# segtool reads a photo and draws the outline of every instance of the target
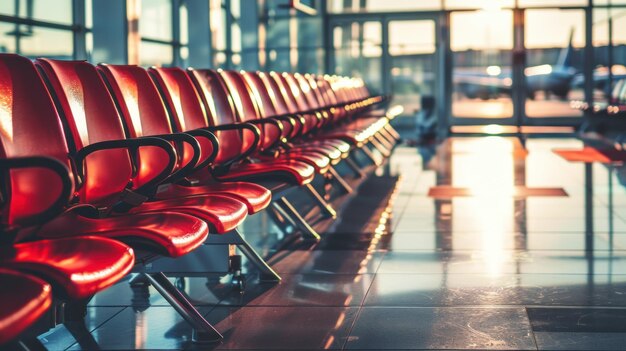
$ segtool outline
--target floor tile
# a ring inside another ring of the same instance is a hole
[[[533,331],[540,332],[561,332],[594,333],[600,332],[607,333],[619,333],[626,334],[626,308],[622,309],[616,308],[612,309],[592,308],[528,308],[527,310]]]
[[[154,306],[143,310],[135,310],[131,308],[127,308],[95,330],[92,334],[99,347],[104,350],[123,350],[136,349],[169,350],[192,349],[194,346],[191,340],[192,329],[172,307],[158,307]],[[207,307],[199,307],[198,310],[203,314],[207,314],[211,308]],[[69,350],[79,350],[84,349],[79,345],[75,345]]]
[[[584,350],[588,351],[597,350],[607,351],[612,350],[624,350],[626,343],[626,333],[587,333],[565,332],[535,332],[534,334],[539,350]]]
[[[476,308],[472,309],[456,308],[408,308],[363,308],[359,315],[348,340],[346,349],[373,349],[377,350],[394,349],[484,349],[507,350],[532,350],[536,349],[525,310],[521,308]]]
[[[373,280],[373,274],[299,274],[295,275],[283,274],[281,284],[255,284],[247,287],[243,293],[234,291],[221,301],[220,305],[254,306],[360,306]]]
[[[262,350],[275,349],[295,350],[304,349],[339,349],[346,340],[349,329],[353,322],[357,312],[357,308],[333,307],[245,307],[239,308],[217,307],[206,318],[224,333],[225,339],[216,349],[258,349]]]
[[[77,341],[86,346],[93,345],[91,336],[87,333],[92,331],[118,314],[123,311],[127,307],[88,307],[84,323],[73,323],[68,326],[64,325],[59,325],[50,331],[38,337],[43,345],[49,350],[64,350],[75,344]]]
[[[476,274],[471,275],[459,274],[390,274],[378,273],[369,289],[365,302],[365,306],[469,306],[476,305],[495,306],[499,305],[508,306],[599,306],[626,307],[626,276],[592,275],[508,274],[495,276]]]
[[[328,251],[304,251],[282,252],[277,253],[270,261],[274,270],[279,273],[302,273],[349,274],[375,273],[377,270],[386,252],[374,251],[376,252],[368,252],[357,250],[332,250]]]

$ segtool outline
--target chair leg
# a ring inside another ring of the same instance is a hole
[[[189,301],[168,279],[162,272],[157,273],[144,273],[151,284],[174,308],[193,328],[192,335],[192,341],[196,343],[213,343],[218,342],[224,338],[199,312]]]
[[[293,234],[294,232],[298,230],[298,226],[293,219],[281,210],[273,201],[267,212],[270,218],[276,225],[279,229],[285,236]]]
[[[9,343],[8,345],[2,345],[8,350],[32,351],[46,351],[48,350],[38,338],[34,336],[29,336],[31,337],[24,338],[16,342]]]
[[[382,161],[377,158],[365,144],[363,147],[358,150],[361,150],[376,166],[380,166],[382,163]]]
[[[306,184],[305,188],[311,196],[316,203],[321,209],[325,215],[332,218],[336,218],[337,214],[330,204],[327,203],[323,198],[311,184]]]
[[[400,140],[401,138],[400,134],[389,124],[388,124],[383,128],[396,140]]]
[[[89,350],[100,350],[100,347],[95,339],[87,327],[84,320],[79,321],[71,321],[64,323],[65,326],[70,333],[78,343],[82,349]]]
[[[383,128],[379,131],[379,135],[381,138],[381,140],[385,141],[387,145],[389,145],[391,151],[396,146],[397,142],[397,140],[389,133],[387,129]]]
[[[388,157],[391,155],[391,151],[389,149],[384,143],[380,141],[378,136],[374,135],[371,139],[370,142],[384,157]]]
[[[352,171],[357,179],[363,178],[364,177],[364,173],[363,172],[357,163],[352,159],[352,155],[349,156],[349,157],[345,159],[345,162]]]
[[[353,192],[353,190],[343,177],[342,178],[334,167],[330,167],[329,171],[332,176],[332,177],[339,185],[342,188],[344,192],[349,194]]]
[[[276,208],[278,212],[286,218],[292,220],[297,227],[301,231],[303,238],[308,239],[312,239],[318,241],[321,239],[320,235],[311,227],[297,211],[293,206],[284,196],[271,203]]]
[[[231,232],[237,242],[236,246],[260,272],[260,280],[263,281],[280,282],[282,279],[268,264],[251,246],[245,239],[238,230],[233,230]]]

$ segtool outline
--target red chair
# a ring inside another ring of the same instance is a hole
[[[190,145],[196,145],[194,150],[178,146],[180,158],[184,160],[196,157],[196,161],[187,161],[192,167],[181,165],[178,170],[178,177],[187,185],[175,184],[165,184],[166,190],[157,192],[155,196],[157,200],[179,198],[183,196],[212,196],[218,194],[235,199],[246,204],[249,213],[255,213],[267,207],[271,199],[271,192],[258,184],[243,182],[217,182],[211,178],[208,168],[219,148],[211,133],[205,130],[197,130],[172,135],[172,131],[166,109],[158,90],[146,70],[138,66],[128,65],[101,65],[99,69],[112,93],[120,113],[124,118],[124,126],[131,137],[155,136],[168,138],[180,135],[191,137]],[[214,239],[223,244],[236,245],[261,272],[261,279],[267,281],[280,281],[280,278],[254,250],[234,227],[225,232],[218,231],[222,236],[218,238],[214,236],[209,237],[207,244],[211,244]],[[192,104],[185,103],[181,100],[188,94],[163,94],[170,110],[195,108]],[[187,88],[190,95],[198,101],[190,81],[187,86],[176,86],[175,92]],[[202,113],[202,110],[185,110],[189,113]],[[189,79],[184,72],[180,71],[182,79]],[[239,284],[241,277],[236,277]],[[174,80],[169,84],[175,84]],[[196,103],[196,107],[202,106]]]
[[[271,84],[267,85],[263,79],[266,75],[258,72],[242,72],[241,74],[249,87],[249,91],[252,96],[256,100],[261,117],[267,119],[279,119],[282,123],[283,127],[282,142],[279,147],[285,148],[290,151],[295,150],[302,150],[316,153],[320,153],[329,157],[332,165],[336,165],[344,159],[348,158],[350,151],[350,145],[340,140],[336,140],[328,139],[324,140],[306,139],[301,138],[301,133],[304,133],[306,121],[305,117],[297,118],[302,113],[290,113],[282,94],[276,92],[275,87],[275,83],[270,78]],[[346,192],[351,192],[351,189],[333,167],[330,167],[329,171]]]
[[[9,349],[17,349],[16,340],[29,328],[33,326],[50,308],[52,300],[51,288],[49,284],[38,278],[26,274],[4,269],[0,269],[0,307],[0,347],[6,346]],[[8,343],[14,341],[13,346]]]
[[[84,177],[84,183],[79,192],[79,201],[115,210],[116,202],[125,201],[128,193],[143,195],[147,201],[138,205],[133,200],[125,202],[131,206],[128,213],[146,213],[168,211],[185,213],[202,219],[219,233],[227,232],[237,227],[247,216],[247,207],[239,201],[227,196],[213,195],[155,200],[150,199],[157,185],[169,176],[173,170],[169,169],[163,150],[152,145],[148,147],[138,147],[132,156],[137,162],[133,170],[133,163],[125,149],[102,147],[103,143],[134,143],[152,139],[148,138],[127,139],[121,120],[115,109],[115,105],[95,67],[87,62],[79,61],[59,61],[47,59],[38,59],[36,63],[44,74],[67,130],[68,141],[70,152],[74,157],[80,179]],[[116,172],[112,172],[109,164],[117,164]],[[175,157],[173,167],[177,161]]]
[[[68,157],[68,148],[60,119],[45,85],[31,61],[18,55],[0,54],[0,84],[2,95],[3,111],[11,111],[6,117],[12,123],[3,123],[0,135],[5,159],[1,159],[0,165],[10,171],[10,185],[2,197],[2,220],[7,232],[19,243],[1,254],[2,264],[32,271],[60,282],[51,281],[53,286],[63,287],[69,297],[84,298],[86,304],[87,296],[124,275],[133,266],[132,251],[122,243],[102,237],[120,239],[141,250],[140,264],[160,256],[177,257],[193,250],[203,243],[208,234],[208,227],[202,220],[181,213],[167,212],[100,218],[109,209],[78,202],[88,200],[100,206],[116,198],[122,183],[127,184],[132,172],[128,150],[145,145],[162,148],[164,155],[175,155],[171,145],[160,139],[148,139],[130,142],[118,141],[93,144],[71,161]],[[215,339],[221,337],[161,273],[151,273],[146,276],[164,296],[197,330],[196,339]],[[81,101],[98,106],[99,102],[80,94],[80,90],[73,90],[72,106],[78,113]],[[21,241],[54,237],[53,240],[26,242]],[[41,226],[32,225],[51,220]],[[73,170],[68,177],[68,168]]]
[[[342,124],[328,123],[319,130],[315,137],[321,139],[341,139],[348,142],[360,150],[377,165],[381,164],[382,160],[371,152],[367,145],[371,145],[380,152],[382,156],[387,157],[391,154],[391,147],[380,143],[378,139],[378,134],[384,125],[388,123],[388,119],[384,118],[377,118],[375,122],[360,123],[346,122],[345,117]],[[331,110],[325,106],[324,102],[317,99],[307,81],[303,79],[301,75],[284,73],[274,78],[289,88],[286,90],[288,94],[298,94],[297,99],[304,105],[314,110],[323,111],[330,114]]]
[[[280,212],[280,218],[286,218],[289,223],[312,237],[320,238],[285,197],[284,193],[298,187],[308,185],[315,175],[313,167],[306,163],[298,161],[277,161],[251,162],[248,157],[255,152],[260,140],[260,130],[252,124],[237,123],[231,98],[226,94],[221,81],[213,79],[214,75],[191,71],[189,75],[179,68],[150,68],[150,72],[168,107],[174,129],[179,132],[192,133],[203,131],[212,131],[218,138],[220,147],[210,167],[197,170],[192,176],[200,179],[211,178],[224,182],[247,180],[261,183],[272,189],[273,201],[269,213]],[[197,91],[195,84],[201,85]]]
[[[218,73],[223,80],[230,96],[233,100],[239,122],[246,122],[260,125],[261,141],[256,153],[251,156],[263,160],[288,160],[293,159],[305,162],[313,166],[318,174],[325,174],[329,169],[332,152],[325,152],[320,148],[314,151],[304,149],[282,150],[277,148],[281,141],[283,125],[281,121],[273,121],[261,118],[260,108],[255,97],[242,77],[238,72],[232,71],[219,71]],[[336,151],[334,158],[339,159],[340,156]]]
[[[177,176],[170,179],[171,183],[155,194],[156,199],[163,199],[194,195],[213,194],[226,194],[246,204],[251,215],[266,208],[271,200],[271,191],[257,184],[246,182],[219,182],[211,178],[208,168],[219,148],[211,132],[199,130],[176,134],[183,135],[189,134],[196,140],[177,148],[178,157],[186,162],[180,162]],[[157,89],[146,70],[138,66],[100,65],[99,69],[109,86],[124,121],[125,126],[131,138],[147,136],[159,136],[166,137],[173,133],[168,114]],[[184,88],[191,89],[183,94],[172,95],[164,92],[165,101],[170,110],[184,109],[178,113],[205,114],[198,104],[188,103],[182,99],[195,94],[194,86],[178,86],[174,80],[167,80],[173,92]],[[166,84],[167,76],[158,76],[162,79],[161,84]],[[197,155],[195,164],[190,160]],[[182,71],[182,78],[188,79]],[[197,150],[192,148],[197,145]]]
[[[268,119],[259,119],[255,103],[251,98],[244,81],[236,79],[241,76],[229,75],[227,71],[200,70],[190,71],[200,81],[195,85],[200,88],[200,96],[210,94],[204,101],[212,101],[222,100],[226,98],[232,100],[233,109],[224,112],[229,114],[234,123],[255,123],[263,127],[259,130],[259,137],[256,146],[248,156],[254,163],[279,164],[287,162],[297,162],[311,165],[316,164],[314,168],[319,173],[325,173],[325,169],[329,166],[329,159],[321,154],[309,153],[305,157],[304,153],[293,159],[286,157],[284,159],[268,160],[263,154],[269,144],[273,144],[275,139],[280,136],[281,122]],[[303,188],[310,196],[313,201],[321,210],[323,215],[335,218],[336,212],[311,184],[305,184]],[[275,126],[272,137],[268,135],[266,126]],[[210,93],[204,87],[210,84],[211,88]],[[253,118],[243,117],[255,114]]]
[[[376,117],[364,117],[368,115],[367,110],[364,115],[343,125],[332,124],[325,132],[332,135],[338,132],[352,132],[365,133],[368,137],[369,142],[373,145],[386,157],[390,156],[393,148],[395,144],[395,140],[388,139],[385,127],[389,124],[389,120],[386,116]],[[299,85],[303,95],[308,96],[309,105],[322,110],[327,111],[327,113],[332,114],[331,104],[325,100],[323,95],[318,91],[316,82],[313,79],[309,80],[305,75],[297,74],[290,75],[295,84]]]
[[[283,137],[291,143],[290,149],[304,149],[318,152],[322,151],[329,156],[335,165],[341,159],[347,157],[350,150],[349,144],[339,140],[325,140],[305,139],[299,138],[308,133],[305,129],[307,121],[303,112],[298,110],[297,106],[289,109],[282,93],[278,92],[278,88],[272,79],[266,80],[270,76],[262,72],[241,72],[242,75],[258,103],[260,113],[263,118],[269,118],[280,119],[287,128],[287,132]]]

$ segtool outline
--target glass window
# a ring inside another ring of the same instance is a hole
[[[446,0],[445,5],[446,9],[473,9],[494,10],[498,10],[504,8],[510,8],[515,5],[514,0]]]
[[[338,74],[363,78],[372,92],[379,93],[383,91],[382,80],[382,63],[381,59],[382,55],[382,26],[380,22],[351,22],[337,26],[333,29],[334,57],[334,73]]]
[[[140,65],[145,66],[168,66],[172,64],[173,60],[173,49],[172,45],[166,44],[154,43],[150,42],[142,41],[140,45],[141,54],[140,57]]]
[[[0,2],[0,13],[7,15],[48,22],[52,22],[64,24],[72,24],[72,0],[47,0],[43,1],[31,0],[4,0]]]
[[[72,59],[73,55],[73,34],[71,31],[51,29],[40,27],[34,27],[28,36],[22,37],[20,40],[20,54],[31,57],[35,57],[42,56],[50,58],[63,59]],[[59,45],[61,43],[64,45]]]
[[[519,7],[544,7],[565,6],[585,6],[588,4],[588,0],[518,0]]]
[[[16,47],[15,45],[16,41],[14,36],[7,35],[15,30],[16,25],[4,23],[0,22],[0,33],[3,33],[3,35],[0,35],[0,53],[12,53],[16,52]]]
[[[417,1],[399,0],[368,0],[364,8],[360,6],[361,0],[330,0],[328,4],[329,12],[333,13],[354,12],[364,11],[365,12],[380,12],[403,11],[437,10],[441,9],[441,0],[421,0]]]
[[[583,50],[585,43],[585,14],[582,10],[538,9],[528,9],[525,14],[525,36],[526,58],[527,65],[524,72],[526,80],[526,116],[531,117],[581,117],[583,112],[571,108],[570,101],[575,100],[584,101]]]
[[[139,22],[139,32],[142,37],[167,41],[171,41],[173,38],[172,25],[172,4],[171,0],[151,0],[147,1],[141,1],[141,18]]]
[[[453,117],[468,118],[482,118],[499,119],[513,117],[511,65],[512,61],[513,37],[513,13],[509,10],[485,10],[473,12],[453,12],[451,16],[451,46],[453,53],[453,90],[452,111]]]
[[[422,54],[430,54],[435,52],[435,21],[393,21],[389,23],[389,53],[394,56]],[[419,33],[419,35],[406,35],[409,33]]]
[[[210,10],[209,10],[212,47],[216,50],[226,50],[226,32],[225,28],[227,22],[226,15],[227,17],[226,10],[222,5],[222,0],[210,0]]]

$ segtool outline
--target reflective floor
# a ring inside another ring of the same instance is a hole
[[[530,139],[523,143],[511,137],[450,138],[436,147],[397,148],[385,172],[367,181],[343,210],[342,220],[316,245],[296,242],[276,252],[273,248],[276,239],[269,226],[266,233],[262,214],[251,221],[261,235],[243,227],[243,231],[262,253],[272,254],[271,263],[284,279],[279,285],[259,283],[251,278],[243,294],[233,291],[226,278],[207,276],[176,279],[177,284],[226,338],[220,345],[199,346],[190,343],[191,330],[154,290],[133,291],[126,280],[95,297],[90,306],[85,327],[78,341],[64,325],[41,337],[50,350],[100,349],[109,350],[146,349],[263,349],[312,349],[435,350],[439,349],[554,350],[626,350],[626,167],[567,162],[552,152],[552,148],[582,148],[583,142],[573,139]],[[472,196],[428,198],[430,188],[445,185],[472,190]],[[532,192],[512,194],[515,187],[563,189],[561,196],[544,197]]]

